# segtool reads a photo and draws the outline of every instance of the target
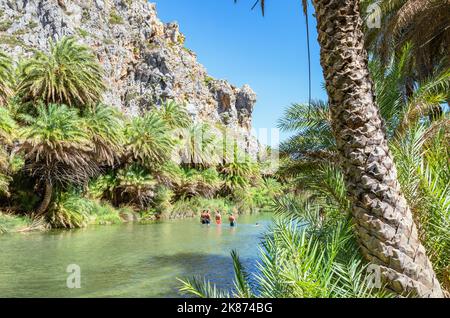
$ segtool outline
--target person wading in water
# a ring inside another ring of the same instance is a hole
[[[222,224],[222,217],[219,211],[216,211],[215,218],[217,226],[218,225]]]
[[[209,224],[208,225],[211,223],[211,215],[209,210],[207,210],[205,216],[205,224]]]
[[[234,215],[232,214],[230,214],[229,217],[230,226],[233,227],[236,225],[236,219]]]
[[[201,216],[200,218],[201,224],[206,224],[206,210],[204,210],[201,212]]]

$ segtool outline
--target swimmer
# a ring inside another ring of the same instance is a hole
[[[219,225],[222,223],[222,217],[219,211],[217,211],[215,215],[216,224]]]
[[[230,226],[233,227],[236,225],[236,217],[235,219],[234,215],[230,214],[229,217]]]
[[[209,210],[207,210],[205,216],[205,224],[209,225],[211,222],[211,215]]]

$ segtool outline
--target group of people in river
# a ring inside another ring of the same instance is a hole
[[[210,210],[203,210],[200,217],[201,224],[205,224],[207,225],[211,224],[211,214]],[[236,218],[235,214],[229,212],[228,216],[228,220],[230,224],[231,228],[232,227],[236,226]],[[222,223],[222,216],[219,210],[218,209],[215,213],[215,221],[217,225],[221,225]]]

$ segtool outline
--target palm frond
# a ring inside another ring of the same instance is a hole
[[[11,96],[13,92],[14,77],[13,74],[13,65],[12,61],[9,56],[2,52],[0,52],[0,107],[6,104],[8,100]]]
[[[88,107],[87,107],[83,115],[86,121],[86,127],[90,135],[94,148],[95,156],[100,164],[105,163],[111,167],[121,157],[125,141],[124,132],[124,124],[122,116],[118,110],[112,107],[100,104]]]
[[[231,253],[231,255],[233,262],[235,277],[234,281],[236,290],[235,297],[242,298],[252,298],[253,294],[251,286],[249,281],[251,277],[244,267],[237,253],[234,249]]]
[[[82,107],[86,105],[98,103],[105,89],[105,85],[103,79],[103,71],[98,61],[92,51],[86,46],[77,43],[73,37],[64,37],[56,43],[49,42],[49,55],[41,51],[37,51],[33,57],[22,64],[19,69],[19,81],[17,91],[24,101],[35,101],[42,100],[48,103],[66,104],[70,106]]]
[[[181,105],[172,100],[167,100],[169,101],[164,102],[161,106],[157,111],[160,116],[171,129],[182,128],[186,128],[191,125],[192,121],[184,105]]]
[[[191,279],[178,279],[182,284],[179,290],[184,294],[194,296],[200,298],[230,298],[230,294],[226,291],[224,291],[216,287],[215,285],[203,278],[195,277]]]
[[[169,129],[162,119],[155,113],[151,112],[141,117],[133,118],[127,125],[125,131],[125,135],[127,139],[127,149],[133,159],[138,161],[141,165],[149,167],[163,163],[170,159],[175,143],[174,139],[169,133]]]
[[[27,164],[26,168],[32,174],[45,179],[49,179],[62,183],[83,183],[98,173],[98,167],[92,155],[93,148],[90,138],[83,121],[79,116],[77,111],[64,105],[51,104],[47,106],[39,106],[37,110],[38,114],[36,117],[30,118],[30,124],[21,130],[21,136],[24,140],[21,146],[20,151],[24,153]]]

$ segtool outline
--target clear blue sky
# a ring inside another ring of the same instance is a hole
[[[293,102],[308,102],[308,71],[305,21],[300,0],[267,0],[266,17],[262,17],[259,7],[252,11],[250,9],[255,0],[241,0],[235,5],[233,0],[149,0],[156,3],[159,16],[164,22],[178,21],[181,30],[186,36],[186,46],[197,53],[199,62],[205,66],[212,77],[225,79],[238,86],[249,84],[258,95],[258,100],[253,117],[253,125],[256,129],[276,127],[278,118],[282,116],[284,109]],[[326,99],[326,94],[322,87],[323,79],[319,56],[315,19],[310,15],[312,70],[312,97]],[[281,133],[282,140],[289,135]]]

